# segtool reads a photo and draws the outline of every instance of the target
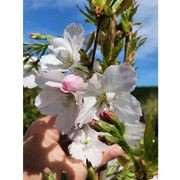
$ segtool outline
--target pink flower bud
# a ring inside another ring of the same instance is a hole
[[[100,131],[101,129],[99,125],[97,124],[97,120],[93,119],[92,121],[88,123],[90,127],[96,131]]]
[[[102,111],[102,113],[101,111],[99,115],[100,119],[101,119],[106,122],[110,123],[114,123],[113,124],[118,121],[118,119],[115,114],[111,111]]]
[[[108,145],[113,145],[113,143],[109,142],[104,135],[98,135],[98,137],[99,141],[100,141]]]
[[[66,91],[75,92],[81,89],[82,87],[83,89],[84,82],[82,78],[78,76],[74,75],[68,75],[65,77],[64,78],[62,82],[62,85],[61,89],[62,91]]]

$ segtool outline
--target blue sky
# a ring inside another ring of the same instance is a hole
[[[83,25],[86,35],[94,29],[94,27],[88,23],[85,23],[84,18],[80,13],[76,7],[75,4],[82,6],[85,0],[30,0],[24,0],[24,40],[28,42],[28,34],[32,32],[38,32],[46,34],[59,35],[63,35],[64,28],[70,23],[73,22],[79,23]],[[139,86],[158,86],[158,5],[157,0],[137,0],[140,6],[136,15],[135,20],[143,23],[143,27],[140,30],[140,34],[147,36],[147,41],[138,51],[136,57],[136,63],[138,79],[137,84]]]

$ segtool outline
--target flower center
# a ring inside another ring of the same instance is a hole
[[[66,66],[66,68],[71,67],[69,66],[73,65],[74,62],[73,57],[70,53],[70,52],[66,50],[62,50],[58,53],[57,57],[59,60],[63,62],[64,66]]]
[[[87,137],[83,139],[82,138],[81,143],[82,143],[86,145],[90,142],[91,138]]]
[[[72,103],[75,102],[75,99],[73,94],[69,93],[67,93],[65,97],[64,95],[64,103],[67,107],[68,106]]]
[[[97,102],[102,105],[102,104],[106,104],[108,108],[110,106],[107,100],[107,97],[105,93],[104,94],[97,97]]]

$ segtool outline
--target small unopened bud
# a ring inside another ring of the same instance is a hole
[[[45,39],[43,40],[47,39],[46,36],[43,35],[37,32],[35,33],[31,33],[29,34],[29,38],[34,39],[40,39],[42,40]]]
[[[117,122],[118,120],[117,116],[111,111],[102,111],[102,113],[101,111],[99,115],[100,119],[101,119],[106,122],[113,124]]]
[[[111,145],[114,144],[108,141],[107,140],[105,136],[106,135],[98,135],[98,137],[99,141],[100,141],[108,145]]]
[[[62,85],[61,90],[66,92],[70,91],[71,92],[75,92],[84,88],[85,86],[83,79],[79,76],[77,76],[72,74],[70,75],[65,76],[62,82]]]
[[[120,138],[114,136],[108,135],[99,135],[98,138],[100,141],[108,145],[118,144],[120,142]]]
[[[101,127],[97,124],[97,120],[93,119],[90,123],[89,121],[89,126],[96,131],[100,132],[101,131]]]

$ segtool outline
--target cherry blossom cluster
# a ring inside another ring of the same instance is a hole
[[[47,53],[41,57],[38,63],[40,68],[37,70],[28,71],[28,62],[24,67],[24,86],[30,88],[38,86],[41,90],[35,101],[35,105],[43,115],[47,115],[56,116],[56,125],[63,134],[67,134],[72,141],[72,142],[69,146],[69,153],[75,158],[82,160],[86,165],[86,160],[90,161],[93,167],[97,167],[102,162],[103,153],[106,149],[109,146],[99,140],[98,136],[104,134],[101,132],[97,132],[88,125],[95,119],[98,120],[100,113],[102,117],[103,112],[113,112],[117,116],[119,120],[123,122],[126,128],[125,133],[125,137],[128,143],[132,145],[135,145],[143,135],[143,126],[139,121],[142,114],[140,104],[136,98],[130,93],[135,89],[136,83],[136,71],[132,66],[125,63],[111,65],[102,72],[101,62],[95,60],[92,71],[91,71],[81,63],[81,57],[79,52],[83,47],[86,41],[84,37],[84,31],[81,25],[73,23],[65,28],[63,37],[57,37],[50,40],[50,44],[48,47],[48,53]],[[32,57],[29,63],[37,60],[36,57]],[[83,71],[79,71],[79,67],[83,68]]]

